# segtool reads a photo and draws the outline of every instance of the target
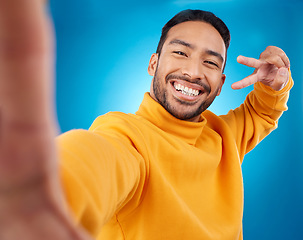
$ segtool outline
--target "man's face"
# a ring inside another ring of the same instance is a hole
[[[199,21],[188,21],[177,25],[171,28],[168,33],[161,52],[160,56],[153,54],[150,61],[148,69],[149,74],[153,76],[150,93],[152,98],[158,102],[170,113],[177,118],[184,120],[196,122],[200,120],[200,115],[213,101],[215,97],[219,95],[226,76],[222,73],[224,65],[226,53],[224,42],[218,31],[210,24]]]

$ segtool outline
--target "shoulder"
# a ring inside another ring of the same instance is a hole
[[[136,139],[141,139],[142,135],[142,130],[144,127],[142,121],[140,121],[140,117],[134,114],[128,114],[120,112],[110,112],[106,114],[98,117],[97,117],[89,129],[89,131],[100,135],[111,137],[116,137],[120,139],[125,139],[132,142]]]
[[[128,114],[121,112],[110,112],[108,113],[100,116],[96,118],[89,129],[91,131],[98,131],[98,129],[103,129],[115,127],[117,128],[122,127],[128,127],[132,125],[135,125],[138,120],[136,115],[132,114]]]

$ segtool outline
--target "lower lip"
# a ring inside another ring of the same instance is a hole
[[[185,94],[184,94],[180,91],[176,90],[174,86],[173,87],[173,83],[170,83],[171,89],[172,87],[173,95],[174,95],[179,99],[186,101],[192,102],[197,101],[201,94],[200,94],[196,96],[189,96]]]

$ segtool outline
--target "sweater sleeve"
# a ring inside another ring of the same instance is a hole
[[[275,91],[269,87],[259,82],[254,85],[254,90],[248,94],[244,103],[237,108],[229,111],[227,115],[220,116],[225,120],[234,134],[235,140],[239,153],[241,161],[243,161],[244,155],[250,151],[266,136],[277,127],[278,119],[281,117],[282,113],[288,109],[286,104],[289,97],[289,92],[293,85],[293,81],[291,75],[287,84],[281,91]]]
[[[128,145],[124,142],[112,136],[97,134],[91,131],[81,130],[73,130],[58,137],[58,145],[60,157],[61,169],[61,176],[68,206],[70,207],[77,223],[81,224],[92,236],[96,237],[105,223],[125,204],[132,198],[139,184],[140,178],[140,172],[144,172],[144,165],[141,155],[133,148]]]

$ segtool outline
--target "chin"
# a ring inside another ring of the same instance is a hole
[[[190,109],[188,109],[192,107],[184,106],[173,106],[169,105],[168,107],[167,105],[163,107],[172,115],[176,118],[181,119],[179,120],[194,121],[197,119],[200,119],[200,116],[202,112],[200,108]],[[181,110],[184,109],[184,111]]]

